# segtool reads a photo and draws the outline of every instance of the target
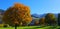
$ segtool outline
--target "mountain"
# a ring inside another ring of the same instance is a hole
[[[31,16],[35,18],[40,18],[45,17],[46,14],[32,14]],[[58,14],[53,14],[57,17],[58,17]]]
[[[54,14],[57,18],[58,18],[58,14]]]
[[[0,25],[2,23],[2,19],[4,12],[4,10],[0,9]]]
[[[3,15],[5,11],[1,9],[0,10],[0,15]]]
[[[37,18],[39,18],[41,16],[37,14],[33,14],[30,16]]]
[[[47,14],[39,14],[41,15],[37,14],[33,14],[30,16],[37,18],[41,18],[45,16]]]

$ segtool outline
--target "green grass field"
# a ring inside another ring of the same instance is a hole
[[[60,26],[52,27],[54,26],[47,26],[43,27],[37,26],[26,26],[22,27],[17,27],[17,29],[60,29]],[[5,27],[0,27],[0,29],[16,29],[13,27],[9,27],[3,28]]]

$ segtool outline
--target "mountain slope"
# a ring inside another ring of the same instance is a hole
[[[0,15],[3,15],[5,11],[1,9],[0,10]]]
[[[4,10],[0,9],[0,25],[2,23],[2,19],[4,12]]]
[[[46,14],[39,14],[41,15],[37,14],[32,14],[31,16],[35,18],[40,18],[45,17]],[[57,17],[58,17],[58,14],[53,14]]]

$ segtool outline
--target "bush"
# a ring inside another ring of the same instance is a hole
[[[8,25],[4,25],[3,27],[8,27]]]

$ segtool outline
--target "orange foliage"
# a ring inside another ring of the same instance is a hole
[[[30,10],[28,6],[24,6],[23,4],[15,3],[14,6],[13,6],[9,8],[8,8],[3,17],[3,20],[5,23],[14,25],[14,23],[18,22],[18,24],[22,24],[21,23],[23,24],[24,21],[26,25],[30,23],[32,20],[30,13]]]
[[[35,21],[35,25],[39,25],[39,21]]]
[[[44,17],[40,19],[39,22],[40,25],[44,25],[45,23],[45,18]]]

